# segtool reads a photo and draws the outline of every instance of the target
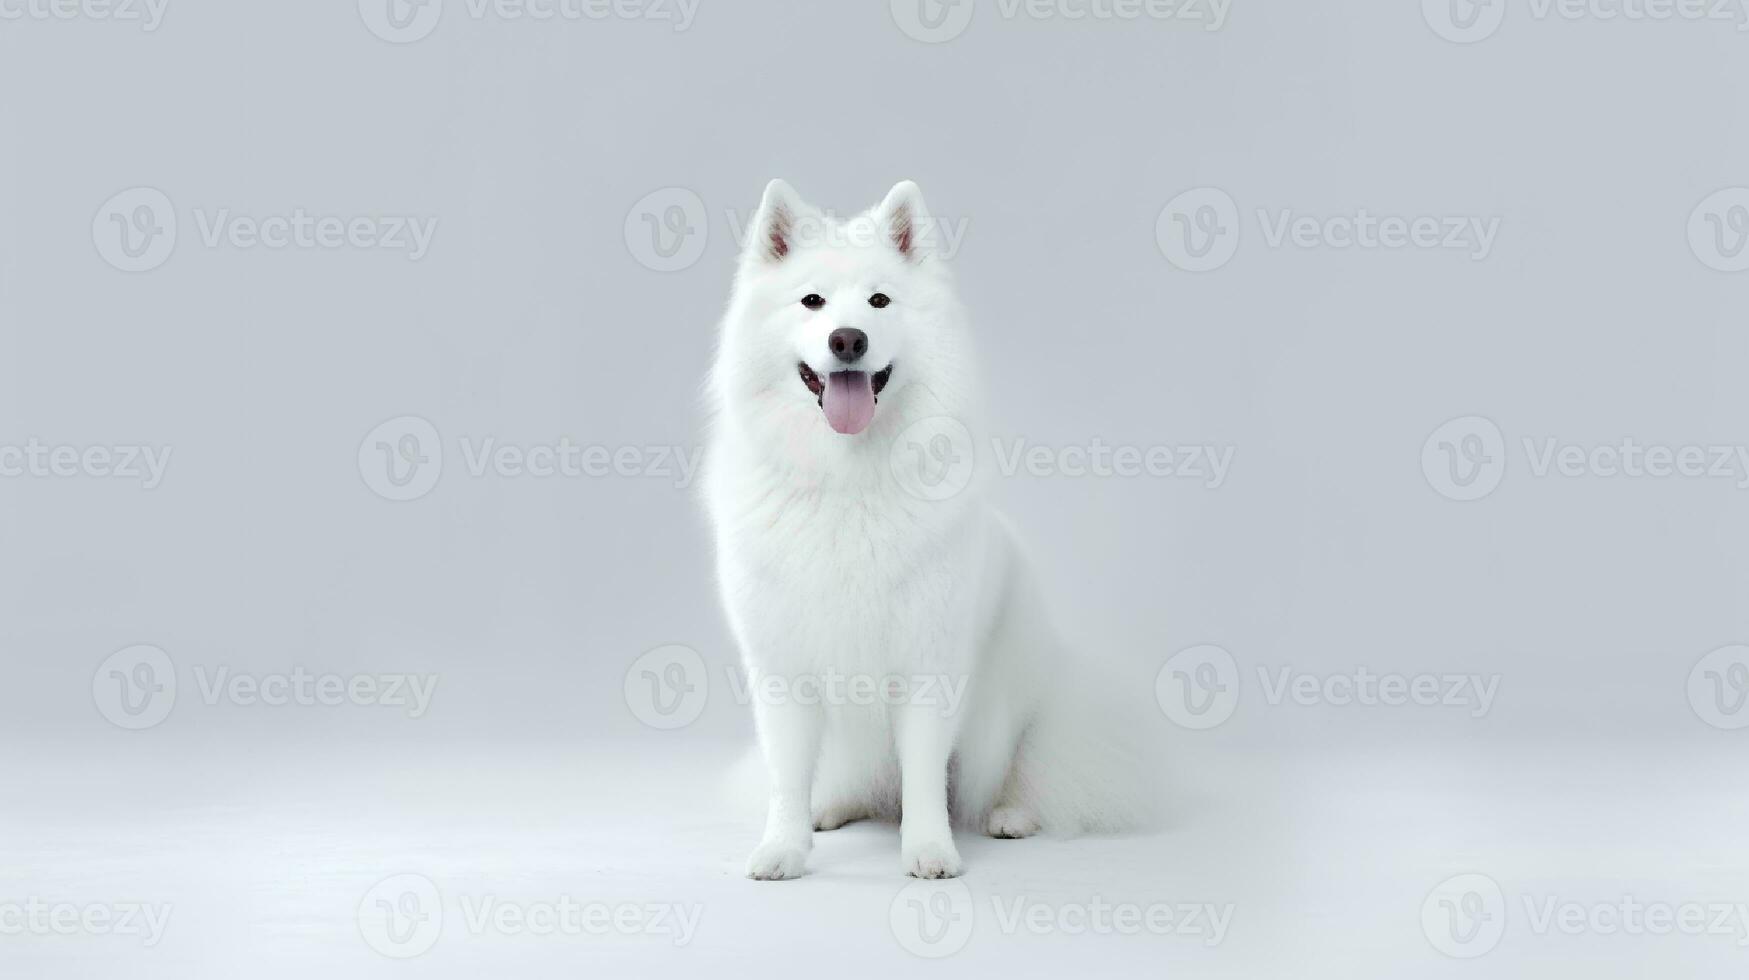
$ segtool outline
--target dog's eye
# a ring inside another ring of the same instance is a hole
[[[818,310],[825,305],[825,299],[817,294],[807,294],[801,301],[804,306],[811,310]]]
[[[891,301],[890,297],[883,293],[877,293],[869,298],[869,304],[876,309],[882,309],[887,307]]]

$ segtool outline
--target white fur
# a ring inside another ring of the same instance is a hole
[[[903,489],[889,452],[902,431],[917,421],[947,416],[978,432],[975,347],[944,260],[934,253],[928,212],[916,185],[902,182],[873,210],[841,222],[807,205],[783,181],[773,181],[751,225],[710,380],[713,420],[704,489],[716,533],[721,594],[747,669],[770,791],[765,835],[748,862],[749,877],[778,880],[801,875],[814,833],[855,819],[900,817],[903,870],[918,877],[951,877],[962,871],[949,820],[999,837],[1121,829],[1139,820],[1148,803],[1133,756],[1107,735],[1101,708],[1079,699],[1085,667],[1069,658],[1042,612],[1042,603],[1008,526],[985,504],[976,484],[944,501],[928,500]],[[797,371],[804,361],[824,380],[833,365],[825,337],[843,325],[861,328],[869,337],[868,369],[895,368],[868,428],[854,436],[834,433]],[[819,677],[941,679],[966,685],[958,710],[946,710],[940,697],[891,700],[761,695],[760,678]],[[800,303],[811,292],[827,300],[817,312]],[[867,302],[878,291],[893,299],[884,310]],[[912,252],[898,248],[908,222]],[[788,251],[774,255],[774,236]]]

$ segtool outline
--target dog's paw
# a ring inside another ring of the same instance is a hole
[[[963,867],[961,860],[951,841],[943,842],[932,841],[903,848],[902,862],[908,875],[923,879],[937,879],[958,877],[962,873]]]
[[[829,805],[816,810],[813,817],[814,827],[816,831],[832,831],[856,820],[863,819],[864,814],[852,807],[843,805]]]
[[[1031,814],[1019,808],[1013,807],[998,807],[990,814],[986,827],[986,832],[990,837],[1002,839],[1016,839],[1029,837],[1037,833],[1041,829],[1038,820]]]
[[[808,851],[806,847],[786,842],[766,842],[759,845],[752,853],[747,864],[747,877],[756,880],[786,880],[800,877],[803,873]]]

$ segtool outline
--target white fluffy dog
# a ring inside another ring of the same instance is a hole
[[[923,198],[914,183],[900,183],[872,210],[843,222],[802,202],[786,182],[772,181],[749,228],[709,385],[714,411],[704,490],[716,533],[721,594],[746,666],[769,782],[768,824],[746,867],[755,880],[801,876],[814,834],[862,818],[900,818],[903,869],[922,879],[961,874],[951,821],[1002,838],[1133,826],[1149,806],[1134,756],[1112,738],[1113,722],[1075,692],[1092,689],[1056,638],[1008,527],[984,502],[972,479],[978,357]]]

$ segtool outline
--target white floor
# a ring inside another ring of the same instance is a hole
[[[1573,936],[1535,923],[1549,905],[1749,903],[1741,758],[1592,743],[1414,745],[1383,739],[1367,747],[1208,752],[1176,774],[1173,817],[1163,833],[1128,839],[1003,841],[961,837],[969,873],[958,883],[912,884],[898,873],[896,828],[863,824],[819,836],[806,878],[755,884],[739,874],[758,822],[725,806],[717,789],[735,747],[687,739],[569,748],[473,750],[387,742],[367,750],[216,745],[195,750],[149,738],[93,746],[25,747],[1,798],[0,902],[171,906],[161,939],[25,928],[0,937],[0,976],[25,978],[438,977],[870,976],[931,969],[955,975],[1293,977],[1743,976],[1746,911],[1734,912],[1727,935],[1608,934],[1607,912]],[[1462,873],[1483,873],[1499,886],[1505,932],[1478,962],[1439,952],[1423,927],[1422,908],[1439,882]],[[422,876],[439,897],[425,899],[425,931],[385,932],[379,899],[403,901],[401,874]],[[534,935],[543,911],[567,899],[604,917]]]

